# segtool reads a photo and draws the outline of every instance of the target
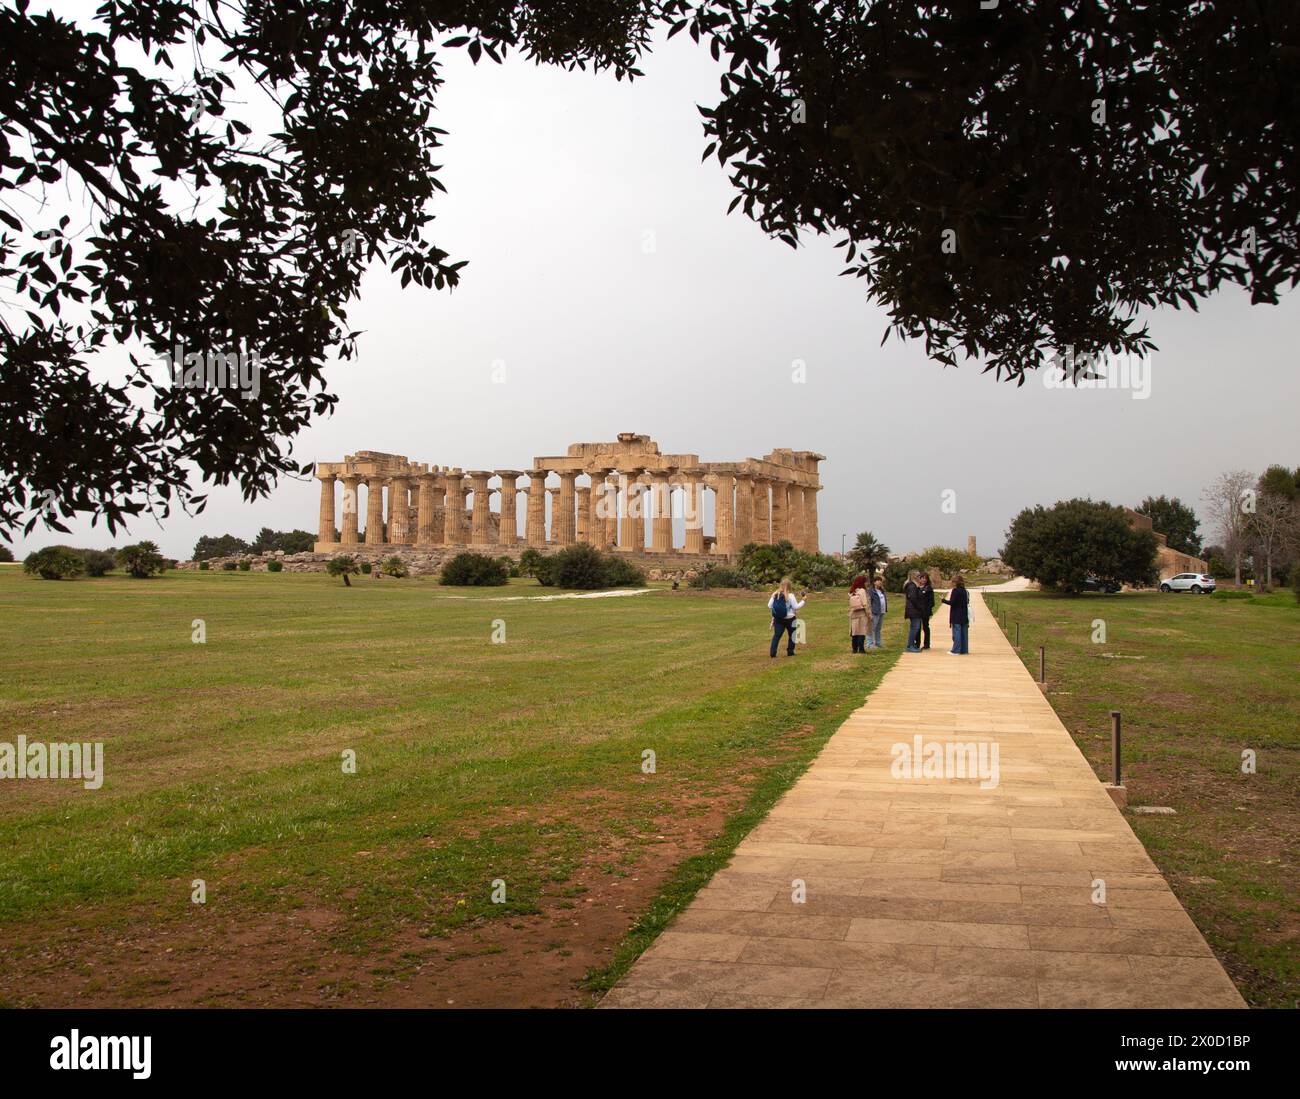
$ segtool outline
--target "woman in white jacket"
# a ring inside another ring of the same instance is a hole
[[[773,617],[773,634],[770,647],[770,657],[775,657],[783,633],[788,633],[787,656],[793,656],[795,652],[795,631],[797,611],[805,605],[806,600],[796,598],[793,594],[790,577],[782,578],[779,587],[768,600],[768,607]]]

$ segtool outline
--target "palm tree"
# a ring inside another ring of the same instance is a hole
[[[874,577],[878,565],[886,559],[889,553],[889,548],[877,540],[871,532],[863,532],[858,534],[854,545],[847,555],[849,561],[855,570],[865,574],[870,578]]]
[[[331,575],[341,575],[345,586],[351,587],[349,575],[358,573],[359,569],[356,559],[349,555],[338,555],[330,560],[327,564],[327,572]]]

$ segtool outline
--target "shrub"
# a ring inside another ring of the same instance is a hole
[[[198,562],[198,567],[199,571],[210,571],[210,563],[205,560]]]
[[[507,555],[501,555],[497,559],[503,566],[506,569],[508,577],[514,578],[522,576],[519,564]]]
[[[507,571],[498,560],[486,555],[467,551],[460,553],[444,564],[440,574],[440,583],[449,586],[500,586],[507,582]]]
[[[349,576],[358,572],[358,567],[355,557],[348,555],[337,555],[328,562],[326,568],[327,573],[332,576],[341,576],[345,585],[351,587]]]
[[[906,584],[910,568],[909,563],[903,560],[896,560],[886,565],[883,575],[886,591],[892,593],[903,593]]]
[[[367,575],[371,575],[373,567],[371,562],[365,561],[360,564],[360,573]]]
[[[404,578],[408,576],[408,569],[404,561],[400,556],[394,555],[383,561],[381,567],[382,573],[397,578]]]
[[[70,551],[79,555],[84,562],[87,575],[94,577],[101,577],[115,568],[117,563],[115,554],[112,550],[88,549],[77,549]]]
[[[1038,507],[1024,509],[1011,523],[1002,557],[1006,565],[1020,575],[1046,586],[1068,592],[1079,592],[1087,576],[1094,575],[1102,580],[1148,587],[1155,581],[1157,540],[1151,531],[1135,530],[1129,524],[1122,509],[1107,503],[1078,498],[1057,503],[1051,508]]]
[[[959,572],[972,572],[980,568],[984,561],[978,554],[971,554],[959,549],[940,546],[932,546],[923,551],[915,561],[913,567],[939,573],[943,576],[950,577]]]
[[[699,589],[720,588],[740,588],[749,589],[753,587],[753,581],[746,573],[730,567],[712,563],[687,582],[689,587]]]
[[[591,545],[577,544],[568,547],[549,557],[543,571],[546,575],[543,581],[544,585],[576,590],[594,590],[622,586],[643,586],[645,582],[644,574],[632,562],[614,555],[602,553]]]
[[[247,572],[251,571],[251,560],[244,558],[238,561],[237,566],[239,571]]]
[[[518,565],[519,574],[525,577],[533,577],[537,575],[537,569],[540,563],[547,559],[537,549],[529,547],[522,552]]]
[[[5,546],[0,546],[0,563],[11,563],[15,561],[15,558],[12,550]]]
[[[830,556],[798,550],[787,539],[774,544],[748,543],[738,552],[735,569],[749,578],[752,584],[762,586],[779,582],[786,575],[802,587],[818,589],[826,586],[849,583],[850,566]],[[723,586],[712,582],[708,586]]]
[[[238,567],[236,561],[229,561],[222,562],[222,567],[223,571],[235,571]]]
[[[646,580],[644,572],[628,560],[613,554],[605,554],[606,568],[605,574],[606,586],[613,587],[645,587]]]
[[[280,573],[283,569],[283,562],[277,559],[273,559],[267,562],[267,571],[273,573]]]
[[[139,579],[147,578],[163,571],[166,564],[159,552],[156,544],[151,541],[141,541],[141,542],[123,547],[117,551],[117,560],[130,576]]]
[[[51,546],[39,551],[34,551],[25,558],[23,564],[24,572],[48,580],[70,579],[81,574],[85,568],[85,564],[80,555],[63,546]]]
[[[542,586],[554,586],[555,563],[553,557],[543,557],[533,565],[532,574]]]
[[[736,560],[736,569],[749,577],[758,584],[775,583],[794,572],[801,556],[789,540],[782,540],[772,545],[751,543],[741,547]]]
[[[847,585],[851,579],[849,566],[844,562],[832,557],[818,553],[800,553],[791,572],[792,578],[801,586],[815,590],[837,585]]]

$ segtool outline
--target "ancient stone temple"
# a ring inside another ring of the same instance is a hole
[[[697,454],[663,454],[649,436],[623,432],[615,442],[573,443],[563,456],[537,457],[527,469],[465,470],[413,462],[403,456],[364,450],[336,462],[318,464],[316,474],[321,484],[318,553],[419,550],[468,547],[515,555],[525,547],[558,548],[579,542],[650,559],[729,558],[748,542],[769,543],[787,539],[801,549],[818,550],[817,494],[821,488],[818,466],[825,456],[809,451],[775,449],[764,457],[721,462],[701,462]],[[713,531],[704,530],[704,491],[713,492]],[[674,516],[684,520],[681,544],[675,537]]]

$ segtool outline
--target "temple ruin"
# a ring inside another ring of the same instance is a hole
[[[785,539],[804,550],[818,550],[817,494],[821,488],[818,467],[825,455],[779,448],[762,457],[726,462],[701,462],[697,454],[664,454],[649,436],[623,432],[615,442],[575,443],[561,456],[535,458],[528,469],[465,470],[408,461],[407,457],[367,450],[316,466],[321,486],[317,553],[414,550],[453,547],[514,554],[527,547],[558,548],[578,543],[652,559],[729,558],[748,542],[772,543]],[[704,490],[713,491],[713,533],[704,531]],[[674,516],[685,520],[682,545],[675,544]],[[525,494],[522,534],[518,495]],[[337,500],[337,484],[342,483],[341,520]],[[500,496],[496,511],[492,507],[492,495]]]

